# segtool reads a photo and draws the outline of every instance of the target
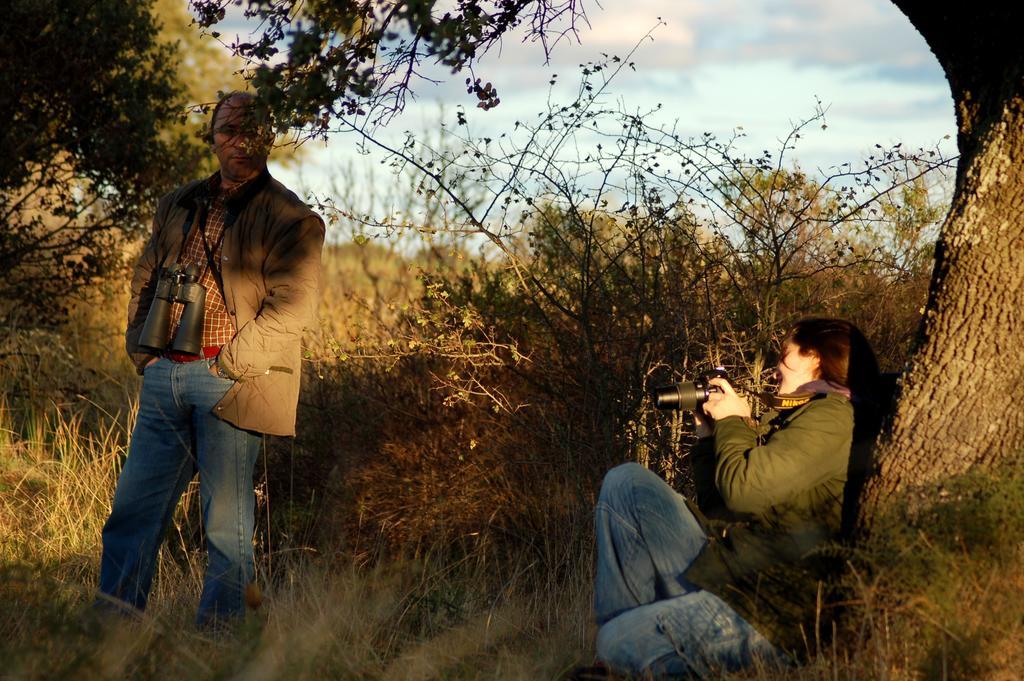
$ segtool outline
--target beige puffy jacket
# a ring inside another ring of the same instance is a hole
[[[320,281],[321,254],[325,231],[324,222],[292,192],[265,173],[226,206],[238,216],[225,231],[220,265],[227,309],[234,319],[236,334],[222,349],[218,361],[224,372],[237,380],[214,409],[217,416],[241,428],[274,435],[294,436],[301,369],[301,339],[304,330],[314,324]],[[150,238],[135,269],[132,279],[125,347],[140,374],[153,355],[139,348],[137,341],[147,317],[161,266],[170,266],[179,254],[189,210],[204,193],[208,180],[200,180],[185,185],[163,197],[159,203]]]

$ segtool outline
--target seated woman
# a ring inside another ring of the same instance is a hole
[[[788,335],[778,367],[779,384],[774,407],[754,423],[749,404],[723,379],[712,379],[724,392],[712,394],[697,417],[698,441],[691,454],[697,494],[697,510],[651,471],[633,462],[616,467],[605,476],[596,509],[597,559],[595,594],[598,658],[615,674],[699,678],[724,670],[737,670],[761,662],[786,665],[814,647],[819,631],[815,631],[820,579],[826,578],[832,564],[813,550],[839,534],[856,411],[869,404],[878,378],[878,364],[862,333],[848,321],[810,318],[797,324]]]

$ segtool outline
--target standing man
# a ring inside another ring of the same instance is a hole
[[[293,436],[299,390],[302,332],[314,322],[325,223],[295,195],[267,173],[266,161],[274,135],[257,121],[253,95],[234,91],[222,97],[213,110],[208,139],[221,167],[212,177],[184,185],[160,200],[150,239],[133,273],[125,347],[143,379],[136,425],[104,530],[99,591],[140,611],[145,608],[159,548],[178,501],[190,480],[198,472],[208,560],[197,620],[201,627],[221,625],[244,614],[244,591],[254,576],[252,541],[254,522],[253,472],[264,434]],[[162,273],[173,264],[194,265],[206,302],[171,303],[167,341],[162,350],[139,343]],[[203,306],[200,353],[190,354],[172,350],[178,332],[188,333],[181,315],[186,304]]]

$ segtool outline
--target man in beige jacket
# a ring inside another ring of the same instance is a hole
[[[209,559],[196,622],[203,627],[226,623],[244,614],[244,593],[254,574],[252,539],[254,527],[253,472],[264,434],[294,435],[300,376],[302,331],[314,322],[324,231],[324,222],[293,193],[268,175],[266,164],[272,138],[256,121],[253,96],[235,91],[223,97],[213,111],[208,139],[221,167],[212,177],[186,184],[161,199],[151,235],[132,278],[125,348],[143,378],[138,415],[127,458],[115,492],[111,514],[104,528],[100,579],[101,603],[144,610],[160,544],[179,498],[197,471]],[[158,285],[174,264],[193,267],[191,272],[206,294],[183,303]],[[152,329],[164,329],[155,342]],[[196,323],[196,306],[204,312]]]

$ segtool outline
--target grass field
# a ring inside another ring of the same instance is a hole
[[[188,490],[161,554],[151,607],[138,622],[98,620],[89,606],[95,597],[101,531],[132,426],[139,383],[120,350],[124,293],[118,286],[74,311],[67,327],[55,332],[7,330],[0,352],[0,679],[558,679],[575,664],[591,662],[594,630],[590,613],[593,556],[590,524],[596,470],[591,478],[565,478],[516,450],[523,432],[511,417],[451,408],[427,419],[444,399],[422,380],[437,368],[387,356],[350,359],[378,322],[389,325],[419,293],[413,265],[392,253],[341,249],[329,258],[322,333],[312,340],[299,438],[268,443],[259,482],[258,578],[263,598],[236,638],[215,638],[192,628],[204,562],[195,489]],[[965,481],[930,516],[902,518],[857,557],[850,588],[853,606],[837,637],[805,666],[782,675],[755,669],[735,679],[986,679],[1000,681],[1024,678],[1024,570],[1024,485],[1016,474]],[[376,413],[387,427],[359,425]],[[506,444],[489,447],[480,432]],[[548,433],[573,434],[548,422]]]

